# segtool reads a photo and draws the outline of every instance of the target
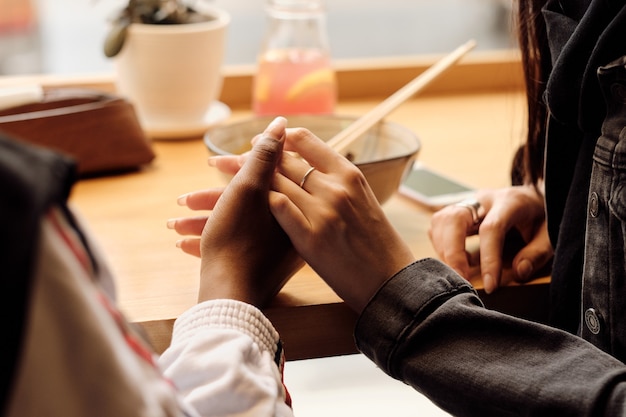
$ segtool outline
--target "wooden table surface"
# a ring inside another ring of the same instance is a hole
[[[159,352],[168,345],[173,320],[186,309],[195,304],[199,273],[199,259],[185,254],[174,246],[179,235],[165,227],[167,219],[191,214],[186,208],[177,206],[176,197],[190,191],[226,183],[221,174],[207,165],[208,151],[201,137],[185,140],[161,140],[152,142],[157,156],[151,165],[138,172],[79,181],[71,194],[71,203],[93,231],[115,271],[119,305],[129,319],[144,325]],[[525,110],[522,90],[518,88],[505,89],[499,88],[436,93],[417,97],[404,104],[387,118],[413,130],[421,138],[422,146],[418,159],[428,166],[475,187],[500,187],[508,184],[511,157],[522,139]],[[277,327],[285,343],[288,360],[355,352],[352,333],[356,316],[310,268],[306,267],[290,280],[266,313]],[[431,213],[414,203],[395,195],[384,206],[385,212],[418,257],[435,256],[426,233]],[[512,300],[520,300],[525,307],[527,297],[534,297],[534,304],[541,304],[547,285],[517,287],[512,293],[501,291],[502,298],[492,298],[494,305],[510,310]],[[353,97],[345,93],[337,108],[337,114],[360,116],[378,104],[384,97]],[[230,122],[251,116],[248,106],[233,106]],[[472,282],[479,289],[483,286],[478,278]]]

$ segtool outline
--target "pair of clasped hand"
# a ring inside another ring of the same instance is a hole
[[[179,197],[178,203],[195,211],[210,210],[210,214],[169,220],[168,226],[185,237],[176,243],[184,252],[201,257],[201,273],[199,301],[221,298],[235,299],[260,307],[265,307],[293,274],[306,262],[358,313],[384,281],[416,260],[410,249],[390,223],[360,170],[343,156],[337,153],[308,130],[301,128],[287,128],[287,119],[279,117],[270,123],[264,132],[252,139],[253,149],[241,156],[218,156],[210,158],[208,164],[234,176],[226,188],[213,188],[192,192]]]

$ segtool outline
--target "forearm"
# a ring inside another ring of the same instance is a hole
[[[573,335],[534,323],[518,319],[485,309],[469,284],[440,262],[431,259],[411,265],[385,284],[365,309],[357,325],[356,334],[358,347],[390,375],[411,385],[428,396],[440,406],[456,415],[515,415],[523,410],[525,415],[614,415],[626,396],[622,380],[626,378],[626,367],[620,362]]]
[[[172,380],[187,402],[193,405],[201,415],[218,415],[291,416],[292,412],[282,382],[282,352],[277,332],[259,310],[247,304],[231,300],[216,300],[199,304],[181,315],[175,325],[171,346],[164,352],[159,361],[166,376]]]

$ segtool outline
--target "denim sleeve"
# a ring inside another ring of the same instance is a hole
[[[410,265],[386,282],[365,308],[356,325],[355,335],[358,348],[389,375],[410,385],[447,411],[457,416],[574,416],[626,416],[626,365],[576,336],[549,327],[485,309],[470,284],[441,262],[429,258]]]

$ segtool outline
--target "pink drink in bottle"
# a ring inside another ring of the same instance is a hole
[[[258,61],[258,70],[254,81],[253,96],[253,111],[258,115],[325,114],[332,114],[335,108],[337,92],[335,75],[331,62],[326,34],[322,0],[268,0],[268,18],[269,28]]]

